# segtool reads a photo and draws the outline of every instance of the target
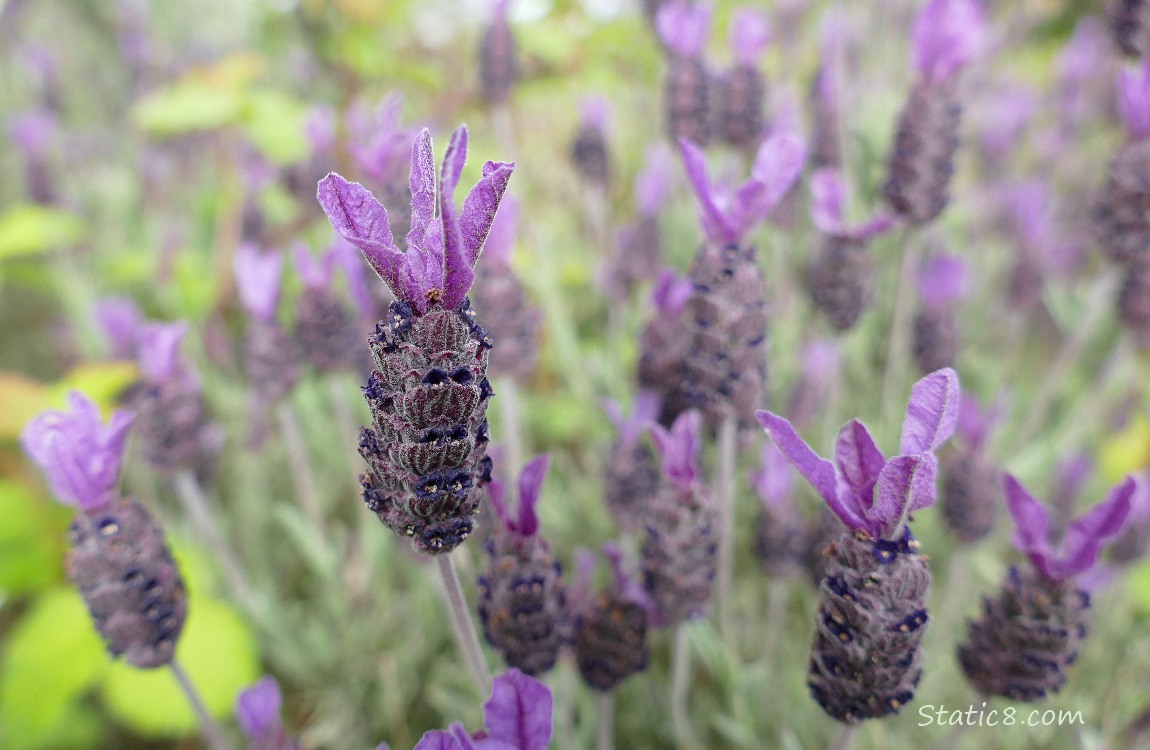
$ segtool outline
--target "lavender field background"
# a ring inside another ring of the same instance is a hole
[[[235,720],[236,696],[267,674],[282,688],[284,733],[303,748],[413,748],[425,732],[456,722],[481,731],[486,700],[455,640],[436,561],[375,519],[362,498],[359,426],[373,419],[360,391],[374,367],[366,339],[393,311],[390,294],[352,244],[340,240],[316,198],[316,182],[332,171],[364,184],[386,205],[397,242],[407,233],[411,145],[426,126],[439,166],[454,130],[466,122],[470,141],[458,207],[488,161],[516,162],[471,291],[471,304],[492,339],[488,419],[493,473],[513,500],[519,469],[540,453],[550,457],[535,509],[568,591],[559,663],[537,675],[554,695],[554,749],[605,748],[601,694],[581,677],[572,646],[580,611],[616,580],[600,549],[613,542],[628,573],[666,603],[697,589],[705,602],[646,630],[647,665],[612,689],[616,748],[1018,748],[1150,748],[1150,420],[1145,392],[1150,323],[1150,161],[1141,155],[1150,116],[1150,3],[969,0],[979,14],[949,42],[970,59],[932,83],[957,105],[900,125],[909,97],[931,77],[916,65],[916,21],[920,0],[714,2],[691,55],[675,47],[701,17],[667,2],[661,42],[652,1],[252,0],[0,0],[0,526],[0,748],[207,748],[194,713],[169,671],[137,669],[109,655],[65,566],[72,517],[20,444],[28,422],[80,390],[105,410],[152,408],[134,424],[119,485],[162,525],[186,586],[188,616],[175,653],[233,747],[262,747]],[[840,424],[862,420],[885,456],[894,456],[913,383],[945,366],[955,370],[964,397],[955,436],[938,448],[937,503],[914,513],[912,529],[933,576],[914,700],[847,733],[810,694],[810,644],[827,595],[826,544],[843,530],[814,489],[775,452],[753,409],[784,416],[819,455],[831,455]],[[1013,567],[1029,569],[1002,489],[1006,471],[1047,505],[1052,539],[1129,475],[1137,484],[1121,529],[1073,585],[1091,592],[1086,631],[1060,690],[1038,701],[983,696],[964,675],[956,652]],[[701,62],[711,107],[699,109],[706,169],[723,213],[738,203],[721,187],[759,184],[779,195],[729,238],[706,221],[679,142],[668,134],[668,91],[687,59]],[[729,346],[703,335],[699,249],[732,241],[766,282],[763,298],[713,300],[717,316],[762,315],[766,333]],[[652,530],[676,466],[689,466],[689,490],[727,504],[700,533],[716,550],[683,549],[703,562],[653,584]],[[178,356],[203,402],[165,402],[142,345],[145,321],[186,322]],[[451,556],[477,625],[497,515],[485,508]],[[701,373],[766,369],[748,408],[726,418],[705,376],[678,381],[681,359]],[[745,135],[729,133],[732,74],[739,63],[759,73],[765,92]],[[982,706],[1018,713],[1016,726],[924,726],[926,715]],[[252,340],[261,324],[281,329],[261,372],[253,372]],[[702,409],[697,465],[689,454],[677,410]],[[792,180],[759,149],[764,142],[802,154]],[[1033,708],[1080,715],[1074,725],[1022,726]],[[172,465],[156,458],[194,433],[194,450]],[[937,215],[912,215],[937,197],[916,179],[943,180]],[[578,581],[580,549],[596,552],[591,584]],[[495,675],[506,669],[503,653],[484,640],[484,660]],[[917,157],[930,174],[901,173]],[[900,207],[895,175],[915,208]],[[493,22],[511,35],[490,42]]]

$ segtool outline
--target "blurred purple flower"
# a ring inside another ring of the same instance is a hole
[[[376,109],[373,116],[369,116],[361,105],[349,111],[348,120],[352,143],[350,147],[357,169],[370,179],[380,183],[386,183],[397,177],[408,155],[408,145],[412,140],[412,129],[401,125],[404,96],[399,92],[392,92],[383,99]]]
[[[484,247],[484,252],[488,263],[494,265],[508,266],[517,240],[520,202],[512,196],[505,194],[489,231]]]
[[[279,294],[283,265],[283,257],[278,253],[261,251],[252,243],[243,243],[237,250],[234,262],[234,269],[238,292],[245,310],[254,318],[261,321],[271,321],[274,317]]]
[[[972,395],[964,393],[960,402],[956,433],[959,438],[973,451],[979,451],[985,444],[991,432],[1001,419],[1004,413],[1005,405],[1002,398],[996,399],[989,407],[983,408],[977,398]]]
[[[793,507],[794,476],[786,458],[773,442],[767,441],[762,447],[760,468],[750,475],[750,479],[765,507],[779,516],[792,513]]]
[[[313,155],[329,154],[336,144],[337,126],[336,113],[330,107],[323,105],[315,105],[310,109],[304,124],[304,131]]]
[[[994,89],[975,102],[975,113],[980,125],[982,146],[989,160],[1000,164],[1008,160],[1018,145],[1023,134],[1034,118],[1039,106],[1039,96],[1029,84],[1018,82],[1010,82]]]
[[[635,398],[631,416],[627,417],[624,413],[620,404],[612,399],[604,399],[603,407],[609,419],[619,434],[620,442],[623,447],[628,447],[632,445],[640,438],[650,422],[658,418],[661,407],[661,399],[659,395],[649,390],[640,390]]]
[[[669,148],[661,143],[648,148],[643,169],[636,176],[634,189],[637,209],[643,215],[649,217],[657,217],[670,191],[673,174],[674,158]]]
[[[55,114],[43,109],[33,109],[12,116],[7,120],[6,129],[11,140],[24,154],[26,158],[36,158],[41,159],[47,156],[59,129],[59,122]]]
[[[932,505],[936,496],[937,461],[933,453],[954,431],[957,422],[960,391],[957,375],[949,368],[928,375],[913,385],[903,424],[900,455],[887,459],[880,452],[866,427],[858,420],[849,421],[839,432],[833,463],[817,455],[798,435],[788,421],[768,411],[757,410],[754,415],[784,455],[820,494],[834,513],[850,528],[863,531],[877,539],[897,532],[901,521],[909,512]]]
[[[130,412],[115,411],[107,425],[103,423],[99,409],[88,397],[76,390],[68,394],[69,412],[46,411],[29,422],[22,432],[21,440],[24,451],[43,469],[59,502],[86,511],[106,506],[113,500],[129,430],[135,418]]]
[[[1065,580],[1089,570],[1097,561],[1103,544],[1121,531],[1129,513],[1136,484],[1129,476],[1110,491],[1105,499],[1069,523],[1063,543],[1057,551],[1052,547],[1050,535],[1050,519],[1045,508],[1026,490],[1014,476],[1006,473],[1004,480],[1007,506],[1016,526],[1012,539],[1015,546],[1030,558],[1036,569],[1046,578],[1056,581]]]
[[[929,0],[916,17],[912,31],[912,63],[921,76],[933,85],[944,85],[954,78],[961,68],[982,52],[985,40],[986,22],[982,8],[973,0]]]
[[[420,314],[426,313],[431,304],[441,302],[445,308],[454,309],[461,305],[474,279],[473,270],[514,167],[513,163],[485,162],[480,180],[466,197],[462,214],[457,217],[453,197],[466,159],[467,131],[464,125],[453,133],[442,164],[437,214],[435,168],[430,133],[426,128],[421,131],[412,150],[411,188],[412,196],[412,223],[407,238],[408,251],[403,252],[394,244],[385,209],[366,188],[332,173],[320,182],[317,196],[338,234],[359,248],[369,263],[397,298],[410,304]]]
[[[100,299],[96,303],[94,313],[97,323],[109,345],[109,353],[112,358],[126,360],[134,358],[143,317],[139,308],[133,300],[127,297],[114,296]]]
[[[501,522],[506,530],[521,537],[528,537],[537,533],[539,526],[538,517],[535,510],[549,463],[548,454],[542,454],[529,461],[521,470],[518,483],[518,514],[513,517],[507,505],[504,484],[494,478],[488,486],[488,491],[496,516]]]
[[[317,258],[310,251],[306,244],[299,242],[293,246],[293,264],[297,274],[307,288],[312,289],[327,289],[331,284],[333,279],[335,266],[338,261],[338,251],[335,247],[330,248]]]
[[[710,185],[703,153],[696,145],[685,139],[680,139],[680,148],[690,182],[699,202],[702,225],[709,239],[724,246],[737,245],[745,234],[772,211],[790,188],[801,171],[806,155],[805,145],[800,137],[793,133],[777,133],[765,139],[758,149],[749,179],[732,189]]]
[[[461,723],[455,722],[446,730],[435,730],[425,733],[413,750],[546,750],[553,732],[553,701],[549,687],[514,668],[495,678],[492,687],[492,696],[484,705],[484,721],[487,731],[482,733],[469,734]]]
[[[656,449],[660,455],[664,474],[673,484],[682,489],[689,488],[699,480],[700,431],[702,424],[701,414],[694,409],[678,414],[669,431],[653,421],[649,426]]]
[[[139,336],[138,360],[141,373],[146,381],[153,383],[162,383],[168,381],[177,374],[179,366],[179,347],[190,329],[190,325],[185,320],[172,323],[148,322],[141,326]]]
[[[869,240],[891,229],[896,223],[895,218],[887,214],[878,214],[858,225],[851,227],[846,223],[846,209],[849,198],[849,188],[840,171],[826,168],[816,170],[811,178],[811,214],[812,222],[819,231],[825,234],[861,241]]]
[[[770,26],[768,18],[764,12],[756,8],[744,7],[735,10],[731,17],[729,32],[730,44],[735,60],[741,65],[756,67],[762,54],[770,41]]]
[[[275,678],[269,675],[242,691],[237,698],[235,708],[236,721],[248,739],[255,739],[266,736],[275,731],[282,729],[281,711],[282,701],[281,690]]]
[[[355,303],[361,319],[373,324],[380,317],[377,302],[370,289],[361,254],[356,247],[337,235],[332,244],[330,250],[343,270],[349,294]]]
[[[609,98],[598,95],[591,95],[583,98],[580,105],[580,120],[582,127],[600,131],[605,133],[610,126],[612,112]]]
[[[687,0],[679,0],[663,5],[656,14],[656,27],[660,37],[669,49],[680,58],[692,59],[701,55],[707,42],[712,11],[710,2],[687,2]]]
[[[969,293],[969,276],[966,262],[956,256],[947,254],[937,254],[927,259],[920,269],[917,281],[917,288],[924,305],[930,309],[940,309],[948,307]]]
[[[1118,75],[1118,100],[1120,115],[1131,140],[1140,140],[1150,136],[1150,59],[1138,66],[1121,70]]]
[[[685,307],[694,289],[693,283],[687,278],[679,276],[673,269],[664,269],[657,275],[652,292],[652,300],[660,316],[677,316]]]

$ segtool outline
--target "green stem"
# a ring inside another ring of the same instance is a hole
[[[169,665],[170,669],[189,701],[199,721],[201,732],[211,750],[232,750],[232,745],[221,728],[210,715],[199,694],[189,677],[177,661],[173,660]]]
[[[737,457],[737,425],[735,416],[726,416],[720,426],[718,438],[718,469],[715,480],[714,497],[719,516],[720,530],[718,557],[718,578],[717,585],[718,622],[720,633],[723,637],[729,637],[731,629],[731,612],[733,591],[735,514],[733,493],[735,468]]]
[[[615,698],[614,691],[599,693],[597,704],[598,722],[597,731],[596,750],[614,750],[615,716]]]
[[[891,323],[889,343],[882,388],[881,411],[884,425],[900,410],[892,406],[901,394],[903,375],[906,369],[908,355],[908,340],[910,336],[911,298],[913,294],[913,281],[916,264],[916,259],[909,242],[911,229],[907,228],[902,231],[898,243],[899,272]]]
[[[319,505],[315,479],[296,411],[289,401],[284,400],[277,409],[277,415],[283,440],[288,453],[289,466],[300,503],[312,524],[320,540],[326,540],[324,515]]]
[[[524,463],[524,457],[526,450],[521,421],[518,385],[512,377],[506,377],[499,380],[496,387],[496,402],[499,409],[502,442],[506,450],[506,476],[510,480],[517,476]]]
[[[671,715],[677,747],[689,749],[699,747],[690,722],[688,698],[690,680],[691,662],[688,623],[680,623],[677,627],[676,631],[672,670],[672,684],[670,700]]]
[[[463,591],[452,554],[442,554],[435,557],[447,595],[450,613],[457,645],[464,656],[481,695],[489,695],[491,691],[492,681]]]
[[[856,725],[843,725],[839,730],[828,746],[827,750],[848,750],[852,742],[855,735]]]
[[[219,562],[233,596],[246,607],[250,609],[255,603],[254,590],[248,582],[241,565],[216,525],[199,482],[191,471],[185,470],[176,475],[173,482],[177,495],[199,534],[207,544]]]

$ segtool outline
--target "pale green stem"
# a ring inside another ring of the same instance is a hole
[[[730,637],[731,628],[734,562],[734,543],[733,539],[735,526],[734,497],[734,479],[737,456],[737,424],[735,416],[725,416],[720,426],[718,438],[718,468],[715,479],[714,500],[718,511],[720,526],[718,557],[717,596],[718,622],[720,634],[726,638]]]
[[[319,505],[315,479],[297,415],[291,403],[285,400],[277,407],[277,416],[288,456],[289,467],[301,506],[308,517],[320,540],[326,540],[324,515]]]
[[[899,239],[897,254],[899,265],[899,273],[895,296],[887,357],[883,379],[881,409],[884,426],[899,411],[893,404],[900,399],[903,376],[908,364],[910,331],[914,275],[917,263],[909,241],[911,229],[903,229]]]
[[[177,661],[173,660],[169,665],[170,669],[189,701],[198,720],[203,737],[211,750],[232,750],[233,746],[224,733],[221,727],[214,721],[189,677]]]
[[[565,661],[558,666],[556,673],[556,684],[554,694],[555,735],[561,747],[567,750],[574,750],[580,747],[574,726],[574,708],[576,689],[576,679],[574,665]]]
[[[615,718],[615,696],[613,691],[603,692],[598,695],[597,708],[598,720],[596,750],[614,750]]]
[[[199,482],[191,471],[184,470],[176,475],[173,482],[177,495],[195,527],[219,562],[233,596],[246,607],[250,608],[255,603],[254,590],[248,582],[241,565],[216,525]]]
[[[698,746],[690,721],[688,700],[691,666],[691,658],[688,623],[680,623],[677,627],[676,631],[672,670],[671,704],[670,709],[677,747],[689,750]]]
[[[453,558],[452,554],[442,554],[434,556],[445,588],[454,632],[458,647],[463,654],[481,695],[486,696],[490,694],[492,686],[492,679],[474,625]]]
[[[499,380],[496,385],[496,402],[500,411],[501,441],[506,451],[506,477],[510,480],[517,476],[524,463],[526,449],[522,428],[518,385],[512,377],[506,377]]]
[[[856,732],[856,725],[843,725],[839,730],[828,746],[827,750],[846,750],[850,747]]]

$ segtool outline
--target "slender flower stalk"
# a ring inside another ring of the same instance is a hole
[[[168,666],[173,675],[193,709],[210,750],[232,750],[232,744],[228,739],[222,728],[213,718],[207,709],[194,684],[181,665],[174,658]]]
[[[435,555],[447,598],[454,633],[458,647],[464,656],[473,679],[481,692],[485,692],[491,684],[491,677],[466,600],[453,558],[449,554]]]

